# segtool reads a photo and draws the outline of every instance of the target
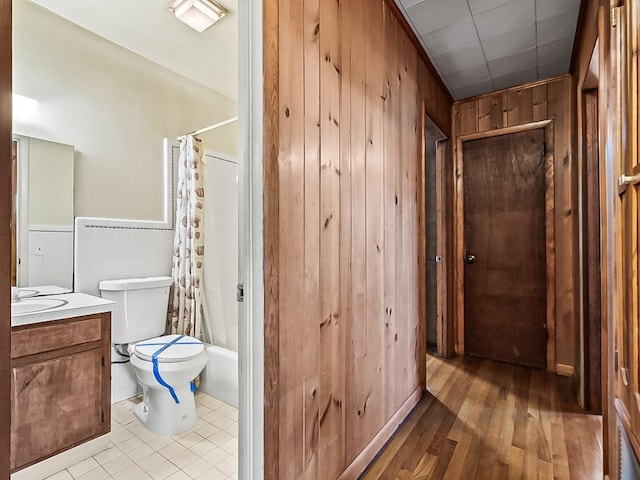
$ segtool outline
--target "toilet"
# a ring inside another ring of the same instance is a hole
[[[195,338],[183,335],[163,335],[166,323],[169,292],[172,281],[170,277],[148,277],[100,281],[99,287],[102,297],[116,302],[112,315],[112,344],[117,345],[127,345],[131,363],[137,379],[143,390],[143,401],[134,408],[134,415],[148,430],[161,435],[177,435],[193,429],[198,422],[194,396],[195,387],[193,381],[205,367],[208,357],[203,343]]]

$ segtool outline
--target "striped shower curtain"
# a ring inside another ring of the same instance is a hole
[[[176,191],[176,206],[174,244],[172,274],[173,281],[171,290],[167,326],[167,333],[188,335],[202,339],[202,319],[201,286],[204,252],[204,194],[202,168],[203,147],[201,140],[191,135],[180,138],[180,154],[178,168],[178,183]]]

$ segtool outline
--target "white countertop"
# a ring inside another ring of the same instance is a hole
[[[40,311],[11,315],[11,322],[12,327],[56,320],[113,311],[115,302],[98,297],[80,293],[70,293],[59,295],[52,295],[45,297],[48,299],[59,299],[67,302],[65,305]],[[24,299],[23,302],[28,302],[30,299]],[[32,297],[35,299],[39,297]]]

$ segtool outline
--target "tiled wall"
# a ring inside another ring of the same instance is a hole
[[[130,220],[98,219],[77,217],[76,221],[75,240],[75,291],[99,296],[98,284],[102,280],[124,278],[154,276],[171,274],[173,231],[162,222],[154,222]]]
[[[73,226],[45,225],[30,225],[28,238],[29,252],[27,265],[28,271],[28,285],[34,286],[53,285],[71,289],[73,285]]]

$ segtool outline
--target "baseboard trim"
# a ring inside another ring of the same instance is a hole
[[[379,431],[369,443],[351,463],[339,477],[338,480],[356,480],[364,471],[394,433],[399,426],[418,403],[425,392],[424,386],[420,385],[410,395],[389,420]]]
[[[570,365],[562,364],[557,363],[555,367],[556,374],[564,376],[573,376],[575,372],[575,367]]]

